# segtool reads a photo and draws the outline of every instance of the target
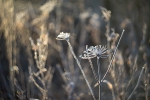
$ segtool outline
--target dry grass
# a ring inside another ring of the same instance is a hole
[[[0,99],[9,100],[17,100],[15,99],[24,100],[31,99],[48,100],[93,100],[91,93],[96,96],[94,98],[97,100],[101,94],[101,100],[126,100],[130,97],[130,100],[149,100],[150,96],[150,88],[149,90],[150,82],[150,74],[149,70],[150,64],[150,48],[149,39],[150,23],[149,14],[150,5],[148,1],[139,2],[138,0],[131,1],[129,0],[120,2],[116,0],[115,1],[107,0],[103,1],[91,0],[73,0],[67,1],[63,0],[47,0],[37,3],[35,1],[11,0],[0,0]],[[85,49],[86,45],[92,46],[99,45],[107,45],[109,58],[100,59],[101,76],[104,76],[108,68],[110,61],[111,63],[111,67],[101,85],[101,92],[97,92],[99,91],[98,87],[93,87],[99,80],[96,58],[84,60],[79,57]],[[69,47],[65,41],[57,41],[56,38],[60,32],[65,32],[70,33],[69,41]],[[119,40],[120,34],[123,29],[125,30],[124,34],[121,40]],[[83,72],[88,80],[88,87],[84,79]],[[78,64],[82,65],[82,71],[79,70]],[[70,50],[70,45],[71,43],[73,54]],[[114,51],[116,53],[114,58],[113,55]],[[89,93],[91,89],[93,92]],[[120,43],[118,47],[117,43]]]

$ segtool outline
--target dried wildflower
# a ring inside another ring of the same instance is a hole
[[[96,46],[90,46],[89,48],[85,48],[87,49],[83,52],[83,56],[81,55],[79,56],[83,59],[90,59],[95,57],[102,58],[107,58],[108,56],[106,53],[108,49],[107,48],[106,46],[98,45]]]
[[[82,53],[84,53],[82,57],[82,55],[80,56],[82,59],[86,59],[90,60],[92,58],[97,57],[98,72],[98,77],[99,75],[98,79],[99,87],[99,100],[101,100],[101,83],[100,79],[101,81],[101,76],[100,67],[99,58],[107,58],[108,56],[106,53],[108,49],[107,48],[106,46],[98,45],[96,46],[90,46],[89,49],[86,45],[86,50]],[[95,75],[95,71],[93,71],[94,76]],[[95,78],[97,79],[96,75]]]
[[[81,65],[75,54],[71,45],[69,41],[69,39],[70,33],[65,33],[61,32],[57,37],[56,39],[59,40],[66,40],[70,49],[70,50],[78,65],[85,80],[89,88],[94,100],[96,100],[95,95],[94,97],[94,93],[90,85],[84,72],[82,67],[81,66]]]
[[[56,39],[59,40],[69,40],[70,34],[71,33],[67,33],[61,32],[57,37]]]
[[[97,57],[102,58],[107,58],[109,56],[106,54],[108,49],[107,50],[107,46],[97,45],[99,46],[95,46],[96,50],[95,48],[95,52],[97,56]]]
[[[93,52],[95,48],[94,46],[90,46],[89,48],[85,48],[87,49],[82,53],[84,54],[79,56],[83,59],[90,59],[96,57],[96,53],[95,55],[94,52]]]

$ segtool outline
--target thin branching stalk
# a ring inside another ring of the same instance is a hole
[[[142,69],[138,79],[138,81],[134,89],[130,95],[127,100],[129,100],[138,86],[140,82],[142,74],[143,74],[145,67],[142,67]]]
[[[98,83],[100,84],[100,83],[97,76],[93,66],[92,62],[90,58],[88,58],[88,60],[90,64],[90,66],[92,70],[92,72],[94,76],[95,80],[97,80]],[[86,51],[88,49],[88,45],[86,45]]]
[[[94,77],[97,81],[100,85],[100,83],[99,80],[94,69],[91,59],[88,59],[88,60],[90,64],[90,66],[92,70]]]
[[[96,100],[94,94],[90,85],[84,72],[79,61],[78,60],[75,54],[69,41],[69,40],[70,39],[66,40],[69,46],[71,52],[77,63],[81,71],[86,82],[89,88],[94,100]]]
[[[102,83],[105,78],[110,69],[112,65],[112,63],[115,57],[117,50],[118,47],[120,43],[120,41],[123,35],[125,30],[123,30],[118,42],[117,46],[116,47],[111,60],[109,64],[109,66],[105,74],[104,75],[104,76],[101,81]]]
[[[97,57],[97,61],[98,71],[98,75],[99,81],[97,82],[100,82],[99,87],[99,100],[101,100],[101,83],[100,79],[101,81],[101,77],[100,64],[99,57]]]
[[[30,78],[32,81],[37,87],[41,92],[42,94],[44,92],[45,94],[46,90],[44,90],[41,86],[40,87],[34,79],[33,76],[30,76]]]

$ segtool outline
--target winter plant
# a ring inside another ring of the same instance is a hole
[[[100,59],[101,58],[106,58],[110,55],[107,54],[108,49],[107,46],[103,45],[91,46],[88,48],[88,46],[86,46],[86,50],[85,51],[84,50],[82,55],[80,55],[80,58],[84,59],[88,59],[89,62],[93,73],[95,78],[98,82],[97,83],[99,86],[99,100],[101,100],[101,83],[103,82],[107,84],[108,84],[108,85],[112,92],[113,100],[115,99],[113,87],[111,83],[109,81],[105,80],[104,80],[112,65],[112,63],[115,57],[119,44],[124,33],[124,30],[123,30],[118,42],[113,54],[111,59],[107,70],[102,79],[101,74]],[[93,92],[91,87],[85,74],[83,68],[82,68],[80,63],[74,52],[72,47],[69,41],[70,33],[67,33],[61,32],[57,37],[56,39],[59,40],[66,40],[70,49],[71,52],[77,63],[88,86],[92,95],[94,100],[96,100],[96,99]],[[92,63],[91,59],[96,57],[97,58],[98,74],[98,78],[97,76]],[[144,66],[139,77],[138,83],[137,84],[133,91],[128,98],[128,100],[129,100],[133,93],[137,87],[139,83],[140,79],[144,69]]]
[[[70,49],[70,50],[78,65],[80,69],[87,84],[89,88],[94,100],[96,100],[96,99],[93,92],[91,87],[84,72],[82,67],[81,66],[81,65],[76,56],[71,45],[69,41],[70,33],[67,33],[61,32],[57,37],[56,39],[59,40],[66,40]]]
[[[98,71],[98,82],[100,82],[99,85],[99,100],[101,100],[101,83],[100,79],[101,81],[101,76],[100,63],[99,58],[106,58],[109,56],[105,53],[107,52],[107,47],[106,46],[98,45],[96,46],[91,46],[82,53],[84,53],[83,56],[79,56],[83,59],[89,59],[97,57],[97,61]]]

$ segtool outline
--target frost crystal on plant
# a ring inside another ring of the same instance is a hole
[[[90,59],[96,57],[103,58],[107,58],[108,56],[106,53],[108,49],[107,48],[106,46],[98,45],[96,46],[90,46],[89,48],[85,48],[87,49],[82,53],[84,54],[79,56],[83,59]]]
[[[97,48],[94,50],[96,51],[94,51],[97,56],[97,57],[102,58],[107,58],[109,56],[106,54],[108,49],[107,50],[107,46],[98,45],[94,47]]]
[[[70,33],[67,33],[61,32],[57,37],[56,39],[59,40],[68,40],[70,36]]]
[[[95,52],[94,54],[95,48],[94,46],[90,46],[89,48],[85,48],[87,49],[82,53],[84,54],[79,56],[83,59],[90,59],[96,57],[96,56]]]

